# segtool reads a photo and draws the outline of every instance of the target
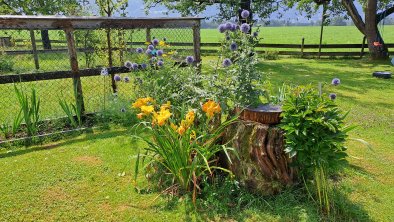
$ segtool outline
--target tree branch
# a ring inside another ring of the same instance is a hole
[[[365,24],[355,6],[353,2],[353,0],[342,0],[342,4],[346,9],[349,15],[352,19],[355,25],[359,30],[359,31],[365,35]]]
[[[391,14],[394,13],[394,6],[392,6],[392,7],[385,10],[377,14],[376,22],[377,24],[385,18]]]
[[[2,3],[6,6],[12,11],[15,12],[13,13],[19,15],[22,13],[19,13],[13,8],[8,4],[10,3],[8,3],[4,0],[2,0],[1,3]]]

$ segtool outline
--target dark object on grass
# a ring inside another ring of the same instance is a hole
[[[375,72],[374,72],[372,76],[374,77],[387,79],[391,78],[392,74],[391,72],[385,71],[377,71]]]

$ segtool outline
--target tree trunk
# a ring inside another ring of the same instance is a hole
[[[389,57],[388,50],[382,38],[377,26],[380,21],[386,17],[394,12],[394,7],[389,8],[382,12],[377,14],[377,0],[368,0],[366,4],[365,13],[365,17],[364,21],[363,21],[352,0],[342,0],[342,4],[343,4],[352,20],[361,33],[365,35],[368,41],[368,46],[372,59],[376,60],[377,59],[386,59]],[[376,47],[374,42],[378,43]]]
[[[295,169],[289,166],[292,161],[284,151],[284,138],[282,130],[279,127],[271,126],[252,121],[245,121],[241,120],[236,123],[231,125],[226,129],[223,140],[230,147],[234,148],[238,155],[228,152],[232,161],[227,163],[227,167],[232,171],[239,182],[242,185],[251,191],[263,195],[269,195],[277,193],[287,186],[291,185],[294,181],[296,177]]]
[[[41,37],[44,50],[45,49],[46,49],[50,50],[51,48],[51,42],[49,36],[48,30],[41,30]]]
[[[365,34],[367,37],[368,42],[368,46],[371,56],[371,58],[375,60],[382,59],[388,59],[389,55],[388,53],[388,49],[384,43],[377,26],[377,18],[376,14],[377,10],[377,1],[375,0],[368,0],[367,5],[367,7],[365,11]],[[380,44],[374,44],[375,42]]]

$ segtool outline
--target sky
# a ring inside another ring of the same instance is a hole
[[[129,0],[129,6],[127,10],[128,12],[128,16],[133,17],[168,17],[164,13],[168,11],[164,6],[158,6],[149,10],[149,15],[146,15],[145,13],[143,0]],[[297,19],[300,21],[309,21],[303,16],[302,16],[294,9],[293,9],[289,11],[282,17],[282,19],[286,19],[293,20]],[[218,12],[215,6],[211,6],[207,8],[207,10],[203,13],[198,16],[205,17],[209,17],[214,15]],[[170,13],[168,16],[173,17],[174,16],[181,16],[177,13]],[[272,18],[276,18],[278,14],[274,14],[270,17]],[[316,18],[320,18],[320,16],[316,15]]]
[[[164,14],[168,11],[164,6],[158,6],[149,10],[149,14],[147,16],[145,13],[144,4],[143,0],[129,0],[129,6],[127,9],[128,17],[177,17],[181,15],[178,13],[169,13],[169,15]],[[301,14],[295,9],[291,9],[284,14],[281,19],[284,20],[294,21],[301,22],[306,22],[311,21],[306,18],[306,16]],[[206,9],[208,10],[197,16],[204,17],[209,17],[214,15],[218,12],[215,6],[211,6]],[[317,12],[311,19],[316,20],[321,19],[321,11]],[[274,12],[271,16],[271,19],[278,19],[278,14]],[[360,5],[356,2],[356,7],[362,12]],[[394,17],[393,13],[390,17]],[[95,0],[90,0],[93,2]],[[361,12],[362,16],[363,18],[363,14]]]

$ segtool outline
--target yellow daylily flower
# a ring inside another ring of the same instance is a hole
[[[154,108],[153,105],[148,105],[150,106],[144,105],[140,107],[142,113],[146,114],[146,115],[151,113],[154,112]]]
[[[202,109],[206,114],[209,118],[211,118],[213,117],[215,113],[219,113],[221,110],[221,108],[219,104],[211,100],[207,101],[207,102],[203,104]]]

